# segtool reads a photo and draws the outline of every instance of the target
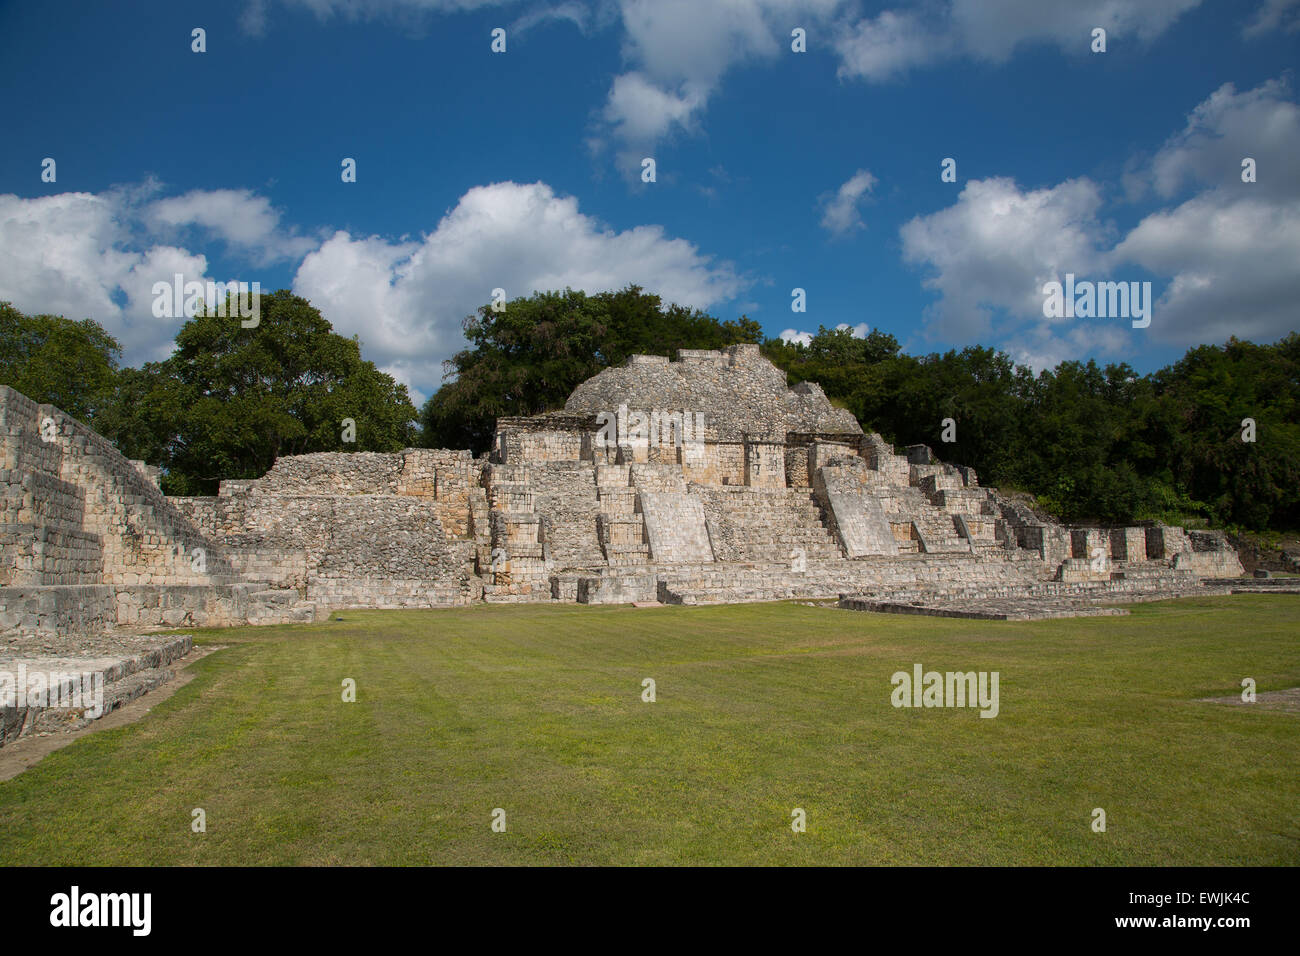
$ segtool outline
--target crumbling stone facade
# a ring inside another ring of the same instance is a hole
[[[435,607],[470,603],[536,601],[696,603],[855,595],[880,604],[942,594],[952,600],[1024,593],[1171,594],[1194,588],[1201,578],[1238,576],[1241,564],[1221,535],[1164,527],[1067,529],[980,484],[973,470],[940,462],[926,445],[897,452],[808,382],[788,389],[784,374],[749,344],[718,351],[681,351],[677,360],[640,355],[579,385],[560,412],[499,420],[492,452],[475,459],[467,451],[411,449],[396,453],[329,453],[282,458],[262,479],[225,481],[213,498],[167,498],[157,488],[157,470],[126,459],[96,433],[53,408],[0,387],[0,635],[92,633],[118,625],[163,626],[306,621],[339,607]]]
[[[38,404],[9,388],[0,385],[0,646],[23,637],[61,638],[101,632],[118,624],[159,627],[285,619],[282,598],[267,604],[258,595],[265,587],[242,576],[222,546],[196,526],[156,485],[157,472],[125,459],[107,440],[52,406]],[[295,619],[307,617],[307,610],[299,607]]]

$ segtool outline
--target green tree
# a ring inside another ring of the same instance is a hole
[[[898,355],[899,344],[895,336],[873,329],[864,337],[856,337],[850,329],[829,329],[821,325],[808,344],[768,338],[763,344],[762,352],[775,364],[787,372],[791,385],[804,381],[814,381],[821,385],[828,395],[845,403],[872,378],[873,369]]]
[[[985,483],[1031,491],[1062,520],[1128,523],[1152,517],[1177,523],[1210,521],[1252,528],[1292,529],[1300,525],[1300,337],[1294,333],[1272,346],[1241,342],[1192,348],[1181,361],[1152,375],[1138,376],[1129,365],[1066,362],[1036,375],[996,350],[978,347],[919,357],[898,353],[888,340],[873,349],[846,330],[820,330],[808,346],[768,340],[763,351],[793,379],[821,381],[829,397],[851,409],[863,424],[898,445],[929,443],[942,459],[974,466]],[[957,423],[955,444],[940,444],[941,421],[951,416]],[[1257,441],[1241,440],[1246,417],[1256,422]]]
[[[1274,345],[1262,345],[1231,339],[1223,346],[1204,345],[1193,348],[1178,362],[1156,374],[1158,432],[1156,436],[1163,470],[1172,478],[1172,483],[1208,505],[1217,521],[1252,528],[1294,529],[1300,526],[1300,335],[1294,332]],[[1255,442],[1243,441],[1245,418],[1255,422]]]
[[[126,452],[153,460],[156,454],[165,468],[164,487],[170,494],[211,494],[222,478],[260,478],[280,456],[326,451],[397,451],[414,443],[416,412],[405,387],[361,358],[359,340],[335,334],[329,322],[306,300],[285,290],[261,296],[258,326],[244,329],[239,318],[204,312],[187,321],[177,335],[175,352],[166,360],[126,376],[110,421],[112,436]],[[355,443],[343,441],[344,419],[355,421]]]
[[[146,363],[141,369],[123,368],[117,375],[114,394],[96,417],[94,427],[113,442],[126,457],[167,467],[171,465],[179,434],[178,428],[188,411],[183,405],[182,393],[162,363]],[[189,487],[182,484],[183,476],[179,471],[172,481],[172,487]]]
[[[105,403],[112,397],[121,350],[118,342],[102,326],[90,319],[75,321],[54,314],[25,315],[7,302],[0,302],[0,384],[8,385],[35,401],[52,404],[80,421],[93,422]]]

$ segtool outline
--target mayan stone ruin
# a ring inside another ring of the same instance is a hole
[[[718,351],[679,351],[677,359],[639,354],[579,385],[560,412],[498,420],[492,450],[476,458],[464,450],[407,449],[398,453],[324,453],[282,458],[259,480],[223,480],[216,497],[169,497],[160,492],[158,468],[124,458],[106,439],[59,410],[0,385],[0,670],[96,675],[106,689],[104,706],[0,706],[0,743],[24,733],[79,725],[171,678],[170,664],[191,651],[191,637],[152,633],[165,629],[316,621],[339,609],[447,607],[482,602],[683,605],[801,599],[849,609],[1001,620],[1128,613],[1116,604],[1196,594],[1280,589],[1287,580],[1243,581],[1241,562],[1221,533],[1166,527],[1065,527],[1016,498],[980,486],[972,469],[939,461],[927,445],[910,446],[903,455],[830,402],[816,383],[787,387],[785,375],[749,344]]]
[[[42,640],[54,646],[114,629],[311,621],[337,608],[439,607],[476,602],[693,603],[844,598],[845,606],[1012,616],[1031,611],[1079,612],[1099,603],[1173,596],[1243,573],[1221,534],[1168,527],[1068,528],[979,483],[973,470],[938,461],[928,446],[912,446],[901,455],[807,382],[795,387],[750,344],[719,351],[680,351],[677,360],[642,354],[579,385],[560,412],[499,420],[491,453],[474,459],[468,451],[411,449],[398,453],[325,453],[283,458],[260,480],[224,480],[216,497],[171,499],[159,491],[157,469],[124,459],[106,440],[56,409],[0,387],[3,520],[0,524],[0,634],[6,642]]]
[[[57,409],[0,387],[0,670],[94,675],[105,692],[101,708],[52,696],[46,706],[0,706],[0,743],[24,733],[79,725],[171,678],[170,663],[190,652],[191,637],[149,633],[184,627],[311,622],[343,608],[447,607],[478,602],[558,602],[678,605],[799,599],[830,601],[848,609],[1003,619],[1125,613],[1116,603],[1261,588],[1271,583],[1239,582],[1242,565],[1221,534],[1169,527],[1069,528],[979,483],[972,469],[940,462],[926,445],[899,454],[808,382],[789,389],[784,375],[749,344],[720,351],[680,351],[677,360],[642,354],[579,385],[560,412],[498,420],[492,452],[476,458],[464,450],[408,449],[399,453],[324,453],[282,458],[260,479],[222,481],[217,497],[168,498],[158,487],[158,468],[124,458],[107,440]]]

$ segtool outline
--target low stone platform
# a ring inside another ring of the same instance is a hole
[[[1245,586],[1262,588],[1268,590],[1278,590],[1287,591],[1300,589],[1300,577],[1279,576],[1257,577],[1205,578],[1204,582],[1209,585],[1232,586]]]
[[[1113,605],[1125,603],[1138,603],[1201,595],[1223,596],[1241,591],[1227,586],[1200,586],[1153,590],[1120,582],[1070,584],[1051,582],[993,589],[950,587],[930,591],[902,590],[891,593],[870,593],[841,596],[837,606],[852,610],[985,620],[1034,620],[1076,617],[1127,615],[1128,610]]]
[[[924,604],[881,601],[859,598],[843,598],[838,606],[849,610],[981,620],[1021,621],[1092,616],[1122,616],[1130,613],[1124,608],[1090,606],[1082,602],[1032,600],[953,604]]]
[[[1300,578],[1292,577],[1271,577],[1267,578],[1208,579],[1204,582],[1207,586],[1228,587],[1233,594],[1300,594]]]
[[[23,735],[78,729],[173,678],[174,672],[168,665],[192,652],[193,642],[189,635],[149,635],[118,633],[111,636],[93,635],[55,642],[41,636],[15,637],[0,647],[0,746]]]
[[[1244,707],[1266,711],[1278,711],[1300,716],[1300,686],[1281,690],[1258,692],[1256,700],[1250,702],[1243,700],[1239,693],[1221,697],[1201,698],[1198,702]]]

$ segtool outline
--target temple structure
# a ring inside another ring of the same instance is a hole
[[[60,411],[0,387],[0,634],[65,635],[128,627],[308,621],[335,608],[448,606],[473,602],[693,603],[848,597],[885,609],[976,606],[999,600],[1118,601],[1193,592],[1204,579],[1240,576],[1241,564],[1221,534],[1168,527],[1068,528],[979,483],[972,469],[940,462],[926,445],[897,451],[808,382],[789,389],[784,375],[749,344],[718,351],[680,351],[676,359],[639,355],[580,384],[560,412],[499,420],[491,453],[474,459],[468,451],[412,449],[397,453],[324,453],[283,458],[260,480],[224,481],[214,498],[168,498],[157,487],[157,470],[123,458],[107,441]]]
[[[1242,565],[1221,534],[1161,526],[1071,529],[980,483],[972,469],[941,463],[925,445],[898,452],[807,382],[788,389],[785,376],[749,344],[718,351],[681,351],[676,359],[640,355],[579,385],[560,412],[498,421],[492,450],[477,458],[463,450],[408,449],[397,453],[324,453],[282,458],[260,479],[223,481],[216,497],[171,498],[160,492],[158,468],[124,458],[106,439],[65,414],[0,385],[0,744],[23,734],[80,725],[171,678],[173,662],[191,653],[190,636],[152,632],[185,627],[310,622],[342,608],[445,607],[480,602],[559,602],[679,605],[788,599],[830,600],[852,609],[1000,619],[1127,613],[1116,604],[1196,593],[1233,593],[1288,581],[1238,582]],[[48,699],[14,697],[14,689],[36,673]]]

